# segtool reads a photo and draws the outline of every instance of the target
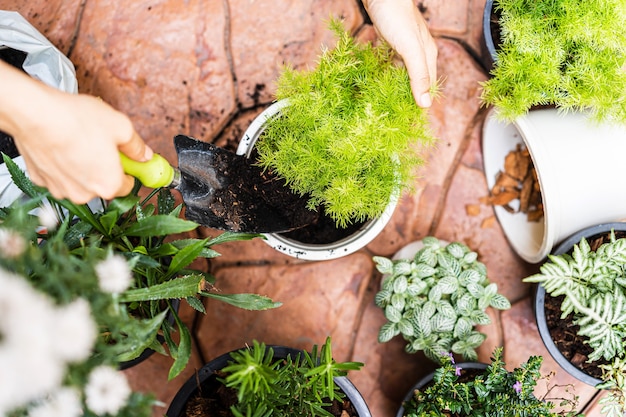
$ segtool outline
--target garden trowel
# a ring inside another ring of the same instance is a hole
[[[124,171],[140,180],[144,186],[152,188],[167,187],[176,189],[180,192],[186,207],[185,217],[207,227],[238,232],[257,233],[280,233],[298,229],[316,222],[319,213],[306,208],[307,199],[292,192],[282,179],[254,164],[253,160],[216,146],[184,135],[177,135],[174,139],[175,148],[178,155],[178,168],[174,168],[162,156],[155,154],[149,162],[137,162],[120,153]]]

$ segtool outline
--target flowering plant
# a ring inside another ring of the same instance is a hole
[[[0,394],[0,415],[19,416],[95,416],[100,415],[149,416],[154,402],[150,396],[132,392],[123,375],[117,371],[121,363],[138,356],[147,348],[166,353],[157,335],[162,337],[174,362],[169,374],[172,378],[183,370],[190,356],[191,346],[190,332],[172,307],[172,300],[184,299],[195,309],[205,311],[198,296],[216,298],[244,308],[261,309],[276,307],[278,303],[254,294],[216,294],[208,290],[212,277],[209,273],[190,269],[189,265],[198,258],[209,258],[220,255],[210,247],[225,241],[251,238],[256,235],[224,234],[212,239],[173,239],[171,235],[192,231],[198,224],[178,218],[181,207],[174,207],[174,199],[167,190],[156,191],[158,203],[156,208],[150,201],[153,195],[141,201],[135,192],[98,209],[52,198],[46,190],[33,185],[12,160],[5,156],[5,161],[15,183],[26,194],[22,200],[0,210],[0,364],[3,385]],[[177,344],[172,336],[177,328],[181,340]],[[171,322],[165,319],[168,314],[174,318]]]
[[[558,385],[552,385],[541,399],[534,396],[534,390],[538,380],[549,378],[541,375],[539,370],[542,362],[542,356],[531,356],[526,363],[510,372],[506,370],[502,357],[502,348],[497,348],[493,354],[492,361],[484,371],[480,370],[476,375],[467,374],[468,370],[456,365],[452,354],[442,353],[442,364],[435,372],[431,383],[420,389],[416,389],[412,398],[404,404],[404,417],[455,416],[481,417],[486,416],[516,416],[537,417],[576,416],[577,397],[566,386],[565,393],[569,398],[559,398],[560,411],[555,411],[555,404],[551,402],[554,398],[548,398],[551,392]]]

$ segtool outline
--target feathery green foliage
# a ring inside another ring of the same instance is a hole
[[[565,111],[574,110],[588,110],[596,120],[615,120],[626,123],[626,73],[623,68],[626,61],[626,31],[622,30],[626,16],[626,0],[494,0],[494,6],[500,15],[499,23],[501,40],[492,72],[493,78],[483,83],[482,99],[485,103],[495,105],[499,117],[505,120],[512,120],[526,113],[533,105],[553,105]]]
[[[525,282],[540,283],[545,289],[546,293],[554,297],[565,296],[561,305],[562,319],[573,314],[573,322],[579,327],[578,334],[585,337],[593,351],[589,356],[589,361],[596,361],[603,358],[614,363],[602,366],[604,383],[599,388],[611,389],[610,400],[604,399],[607,415],[622,415],[626,410],[626,251],[626,239],[617,239],[612,231],[610,242],[604,243],[594,252],[584,237],[579,244],[575,245],[571,254],[549,255],[549,261],[540,266],[540,272],[524,279]]]
[[[390,48],[386,45],[375,47],[358,43],[343,28],[342,24],[333,20],[330,25],[340,38],[333,50],[324,50],[315,69],[306,71],[299,71],[286,67],[279,78],[276,95],[278,99],[288,99],[289,105],[266,128],[256,145],[261,165],[278,173],[296,193],[310,196],[309,207],[314,209],[321,205],[340,227],[377,217],[383,212],[392,196],[411,186],[416,168],[422,164],[421,149],[435,140],[429,133],[426,111],[417,107],[411,92],[408,75],[405,69],[394,65]]]
[[[230,408],[235,417],[289,417],[293,416],[312,417],[333,417],[324,407],[331,405],[332,400],[346,397],[334,382],[334,377],[345,376],[349,370],[359,370],[363,365],[362,363],[350,362],[337,363],[332,357],[331,340],[329,336],[320,351],[315,345],[310,354],[305,351],[295,357],[288,357],[284,359],[274,359],[273,349],[254,340],[253,346],[231,353],[232,361],[222,370],[226,376],[221,380],[225,385],[237,391],[238,403]]]
[[[531,356],[526,363],[510,372],[505,367],[502,357],[502,348],[497,348],[493,354],[492,361],[485,371],[464,382],[459,381],[462,369],[455,365],[452,355],[442,354],[442,366],[435,371],[432,383],[416,391],[411,399],[404,404],[404,417],[420,417],[456,415],[472,417],[497,416],[551,417],[564,416],[571,417],[576,416],[577,397],[571,393],[569,386],[565,392],[572,397],[555,399],[560,402],[556,405],[547,398],[548,394],[543,398],[536,398],[533,393],[538,380],[545,378],[539,373],[543,358],[539,356]],[[557,405],[561,407],[562,411],[554,411]]]
[[[505,297],[497,293],[497,285],[487,279],[485,265],[477,261],[477,254],[461,243],[455,242],[445,245],[434,237],[425,237],[423,241],[424,247],[416,253],[413,260],[392,260],[378,256],[373,258],[379,271],[384,274],[388,274],[375,298],[376,304],[383,309],[387,322],[380,328],[379,341],[385,343],[400,333],[408,343],[405,349],[411,354],[423,349],[426,356],[437,363],[442,359],[441,353],[451,351],[458,354],[469,360],[474,360],[478,357],[475,350],[487,337],[473,328],[477,324],[486,325],[492,323],[485,311],[489,306],[502,310],[510,308],[510,303]]]

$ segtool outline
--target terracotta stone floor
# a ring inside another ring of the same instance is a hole
[[[372,255],[390,256],[405,244],[428,235],[467,243],[487,266],[490,278],[514,305],[506,312],[489,312],[494,323],[481,329],[489,336],[479,353],[485,362],[495,346],[504,345],[506,363],[513,368],[532,355],[544,355],[544,371],[557,371],[556,382],[574,384],[589,417],[598,415],[596,390],[572,379],[551,360],[538,335],[531,307],[531,288],[520,280],[536,269],[522,261],[509,247],[491,208],[479,205],[478,199],[488,193],[481,160],[481,127],[486,112],[479,102],[480,82],[488,77],[480,62],[483,0],[419,0],[439,47],[438,73],[443,79],[442,97],[436,101],[430,114],[433,129],[440,140],[421,173],[415,194],[404,196],[385,230],[367,248],[341,259],[317,262],[299,261],[275,252],[261,241],[225,244],[217,249],[223,254],[209,266],[217,278],[217,286],[224,292],[256,292],[284,303],[279,309],[262,312],[243,311],[219,303],[207,302],[207,314],[196,316],[192,310],[183,309],[186,321],[195,327],[194,357],[182,376],[167,382],[167,372],[171,359],[157,355],[126,372],[136,389],[153,391],[166,407],[180,385],[207,360],[257,339],[270,344],[283,344],[306,349],[332,335],[336,359],[365,362],[364,370],[350,375],[376,417],[392,417],[409,387],[434,367],[420,355],[405,354],[401,339],[382,345],[376,340],[384,316],[372,301],[381,278],[373,266]],[[139,132],[155,150],[173,162],[177,160],[171,138],[181,132],[234,149],[251,119],[273,101],[274,81],[283,62],[302,68],[314,64],[321,43],[333,44],[324,22],[331,15],[344,17],[347,26],[364,39],[375,39],[375,33],[355,0],[81,0],[0,0],[0,9],[18,10],[75,63],[81,93],[95,94],[130,116]],[[162,416],[167,408],[156,407],[153,415]],[[202,234],[213,235],[219,232],[205,229]]]

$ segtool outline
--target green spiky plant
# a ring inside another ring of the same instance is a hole
[[[540,272],[524,279],[525,282],[537,283],[543,286],[547,294],[554,297],[564,296],[561,306],[562,320],[572,314],[574,324],[578,326],[577,334],[584,337],[587,343],[593,350],[587,361],[592,362],[603,359],[609,363],[600,366],[603,372],[603,383],[596,387],[610,390],[609,394],[601,400],[604,414],[611,417],[623,416],[626,410],[626,238],[617,239],[612,231],[610,241],[601,245],[594,251],[584,237],[573,249],[571,254],[549,255],[549,261],[540,266]]]
[[[434,140],[429,131],[426,111],[417,106],[412,95],[406,70],[394,64],[391,49],[386,45],[375,47],[370,44],[360,44],[346,32],[340,22],[332,20],[329,27],[340,37],[334,49],[324,50],[315,69],[302,71],[286,67],[277,81],[276,99],[287,99],[289,104],[278,117],[271,121],[257,143],[260,164],[275,171],[296,192],[309,198],[309,208],[314,209],[321,205],[339,227],[374,218],[383,213],[391,198],[412,184],[416,168],[422,164],[421,150],[424,146],[432,144]]]
[[[499,16],[500,36],[501,40],[492,72],[492,78],[483,83],[482,101],[496,107],[498,117],[505,120],[512,120],[524,114],[533,106],[552,105],[565,111],[574,110],[588,110],[596,120],[613,119],[626,124],[626,73],[623,69],[626,59],[626,31],[622,30],[626,16],[626,0],[494,0],[494,7]]]
[[[476,360],[477,356],[475,349],[482,344],[487,336],[475,330],[475,324],[486,325],[492,322],[485,311],[489,306],[501,310],[510,308],[510,302],[502,295],[497,292],[497,285],[487,279],[485,265],[477,260],[477,254],[460,242],[446,244],[433,237],[424,237],[423,246],[412,259],[393,260],[377,256],[373,258],[379,272],[388,275],[383,279],[382,287],[375,297],[375,302],[384,312],[387,322],[380,329],[379,340],[382,344],[401,334],[407,342],[405,350],[411,354],[421,350],[431,360],[438,362],[442,359],[441,353],[451,351],[461,355],[468,360]]]
[[[342,400],[346,396],[334,382],[334,377],[345,376],[349,370],[359,370],[364,364],[356,362],[336,362],[332,356],[331,340],[329,336],[319,350],[315,345],[310,354],[305,351],[295,357],[290,356],[285,359],[274,358],[273,349],[254,340],[253,346],[231,353],[232,361],[222,370],[224,374],[222,381],[226,386],[235,390],[237,394],[237,403],[230,408],[235,417],[285,417],[292,416],[315,417],[333,417],[331,413],[326,409],[334,399]]]

